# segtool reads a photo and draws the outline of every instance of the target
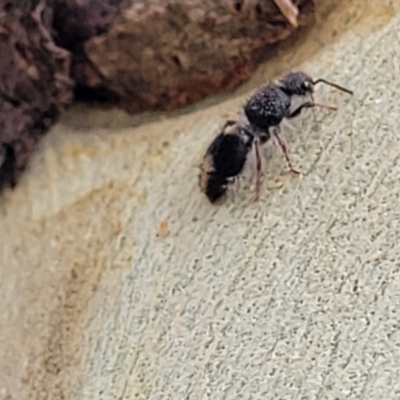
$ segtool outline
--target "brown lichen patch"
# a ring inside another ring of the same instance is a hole
[[[169,232],[169,224],[168,220],[164,220],[160,223],[159,228],[159,234],[161,238],[164,238],[168,236]]]

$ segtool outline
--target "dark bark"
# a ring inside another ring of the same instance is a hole
[[[44,0],[34,1],[12,0],[7,1],[1,0],[0,5],[0,158],[0,190],[7,186],[15,186],[21,173],[26,167],[30,156],[40,138],[44,135],[59,115],[64,105],[68,104],[72,98],[72,81],[70,77],[70,54],[65,50],[56,46],[53,41],[50,29],[52,21],[52,9],[50,3]]]
[[[109,1],[103,12],[103,26],[99,18],[92,18],[92,33],[95,26],[108,31],[106,35],[86,35],[85,42],[74,61],[73,74],[77,81],[79,94],[94,97],[102,96],[108,101],[119,102],[130,111],[139,111],[151,109],[172,109],[193,103],[209,95],[231,90],[250,77],[256,66],[261,52],[268,46],[286,38],[295,30],[282,14],[273,0],[169,0]],[[304,25],[315,12],[315,0],[293,0],[299,9],[298,24]],[[86,1],[85,11],[87,16],[99,11],[98,0]],[[63,0],[67,3],[75,3],[75,0]]]

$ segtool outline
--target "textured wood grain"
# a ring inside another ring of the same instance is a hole
[[[186,113],[141,117],[81,108],[69,112],[45,140],[21,186],[0,201],[0,399],[99,399],[310,399],[397,399],[399,388],[399,284],[399,160],[398,109],[400,40],[399,36],[400,8],[396,2],[350,2],[342,15],[326,11],[324,19],[315,26],[315,40],[297,39],[296,46],[284,45],[275,61],[258,70],[253,79],[232,97],[202,104]],[[265,179],[260,203],[253,203],[253,193],[242,189],[222,207],[211,207],[197,189],[197,167],[206,147],[228,115],[234,115],[253,90],[283,70],[295,68],[342,83],[356,91],[353,99],[322,86],[315,94],[319,101],[339,106],[338,114],[316,113],[285,132],[295,163],[305,174],[298,178],[289,176],[281,153],[272,144],[265,161]]]

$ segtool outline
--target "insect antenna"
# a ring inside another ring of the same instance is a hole
[[[331,82],[321,78],[314,81],[313,84],[315,85],[319,83],[324,83],[331,86],[336,88],[337,89],[347,93],[351,95],[353,95],[353,91],[352,91],[348,89]]]

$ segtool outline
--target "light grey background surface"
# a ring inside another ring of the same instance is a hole
[[[284,46],[275,60],[260,68],[254,79],[231,96],[198,105],[188,112],[175,113],[152,122],[118,113],[79,108],[69,112],[42,144],[21,187],[1,200],[0,241],[0,399],[309,399],[400,399],[400,224],[399,220],[400,176],[400,5],[393,1],[374,1],[375,11],[363,1],[354,1],[340,11],[324,15],[310,39]],[[289,175],[282,155],[276,145],[269,148],[261,200],[255,204],[252,191],[241,189],[222,206],[211,206],[197,189],[197,167],[207,146],[228,116],[233,117],[256,86],[290,69],[302,69],[317,77],[322,76],[354,89],[354,98],[321,86],[315,96],[322,102],[339,105],[337,114],[319,111],[298,123],[287,136],[294,163],[304,174],[298,178]]]

